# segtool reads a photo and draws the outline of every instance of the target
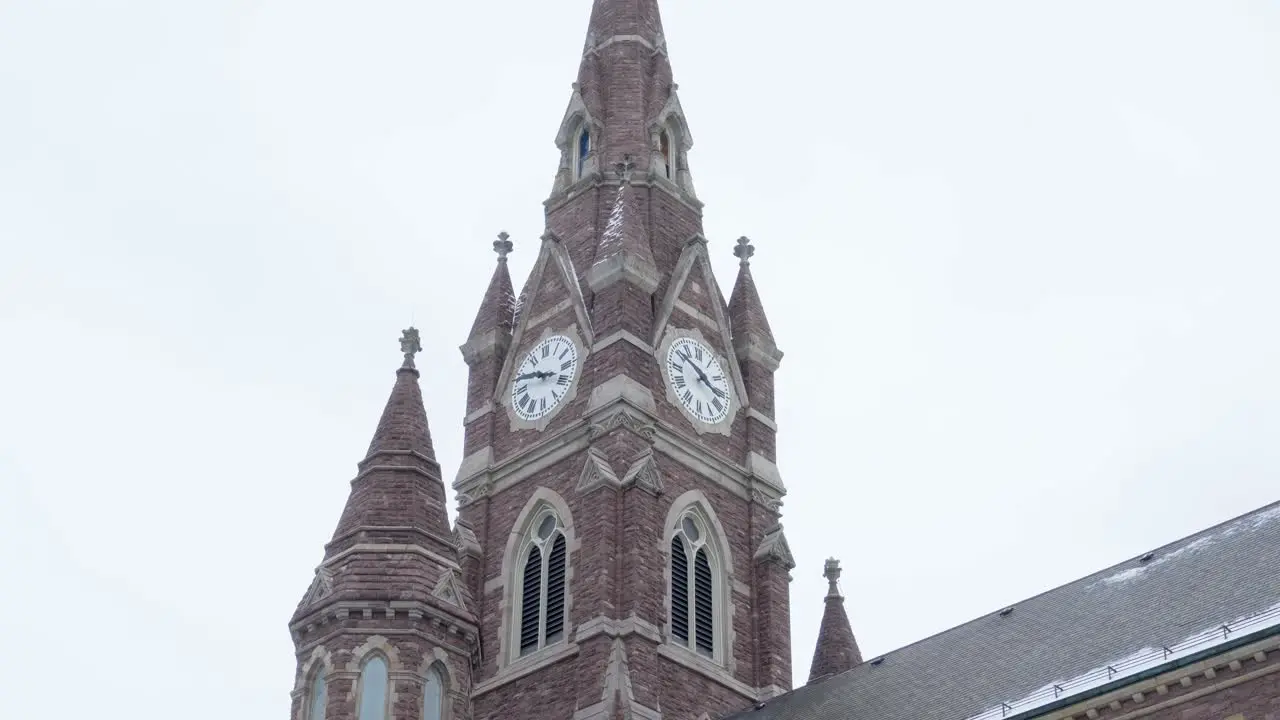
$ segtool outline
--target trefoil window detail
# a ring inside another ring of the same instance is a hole
[[[527,540],[518,585],[520,596],[516,605],[519,609],[518,633],[519,641],[519,656],[524,656],[564,639],[567,572],[567,540],[562,523],[554,513],[547,511],[538,517],[532,527],[533,531]]]

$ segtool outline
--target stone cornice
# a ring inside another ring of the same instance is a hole
[[[694,654],[688,650],[663,643],[657,646],[657,652],[659,656],[674,662],[707,678],[735,692],[744,697],[754,701],[760,700],[770,696],[766,694],[766,690],[761,688],[755,688],[739,680],[733,676],[724,668]]]
[[[421,545],[358,543],[335,554],[324,561],[322,567],[332,566],[349,556],[356,553],[387,553],[418,554],[451,569],[462,570],[457,561],[432,552]],[[454,547],[453,539],[442,540],[450,547]],[[343,537],[349,537],[350,533]]]
[[[471,693],[473,700],[502,686],[525,677],[535,672],[578,655],[579,647],[577,643],[565,643],[544,650],[509,664],[492,677],[474,686]]]
[[[754,469],[736,463],[693,440],[652,413],[623,397],[612,403],[587,412],[571,425],[533,445],[496,463],[491,460],[486,464],[464,458],[454,489],[471,501],[506,488],[587,447],[590,440],[591,426],[602,424],[615,415],[627,415],[631,425],[647,428],[656,449],[745,499],[750,499],[754,489],[763,500],[778,501],[785,492],[775,466],[759,458]],[[491,458],[491,449],[485,448],[474,455],[486,454]],[[460,498],[460,505],[469,504]]]
[[[290,623],[290,630],[296,637],[335,622],[341,623],[353,616],[392,621],[401,616],[412,621],[423,621],[437,628],[462,639],[464,645],[474,644],[479,639],[479,627],[473,620],[462,616],[456,611],[446,607],[420,601],[371,601],[341,600],[316,605],[314,609]],[[345,633],[358,633],[377,634],[421,632],[408,628],[356,628],[339,626],[318,640],[313,638],[297,648],[301,652],[336,634]],[[459,647],[459,652],[470,652]]]

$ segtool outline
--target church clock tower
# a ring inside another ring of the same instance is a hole
[[[695,719],[740,710],[791,686],[788,573],[793,564],[777,515],[784,488],[775,464],[773,380],[780,358],[750,273],[751,244],[738,240],[739,275],[728,304],[711,267],[688,157],[693,141],[672,74],[656,0],[595,0],[577,79],[555,138],[561,153],[534,266],[518,298],[513,293],[505,259],[512,246],[504,235],[495,244],[500,261],[463,352],[470,369],[464,460],[456,478],[464,574],[479,617],[481,656],[471,697],[476,718],[662,718]]]
[[[450,530],[414,365],[417,331],[406,331],[404,365],[334,538],[291,624],[298,657],[292,720],[574,720],[638,718],[701,720],[748,708],[791,687],[789,584],[793,561],[778,519],[784,488],[775,462],[774,375],[781,359],[749,269],[754,246],[744,237],[732,247],[740,266],[728,302],[711,266],[688,158],[693,141],[672,74],[656,0],[594,0],[578,76],[555,138],[560,153],[533,268],[517,296],[507,266],[514,242],[503,232],[493,244],[498,262],[462,352],[469,369],[463,461],[456,474],[457,522]]]

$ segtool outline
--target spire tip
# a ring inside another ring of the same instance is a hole
[[[823,576],[829,581],[828,597],[840,597],[840,592],[837,583],[841,574],[840,561],[833,557],[825,560]]]
[[[400,344],[401,350],[404,354],[404,361],[401,369],[415,369],[414,356],[422,350],[419,332],[416,328],[411,327],[402,331],[402,336],[400,340]]]
[[[493,242],[493,249],[498,255],[498,262],[505,262],[508,254],[512,252],[514,247],[513,242],[509,240],[509,234],[503,231],[498,234],[498,239]]]
[[[742,265],[749,265],[749,260],[754,254],[755,250],[750,240],[746,236],[742,236],[737,240],[737,244],[733,251],[735,256],[739,258]]]

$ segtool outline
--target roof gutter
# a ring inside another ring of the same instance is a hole
[[[1029,720],[1049,713],[1116,690],[1204,660],[1243,646],[1280,634],[1280,623],[1222,643],[1193,654],[1142,671],[1134,675],[1118,679],[1113,682],[1072,695],[1065,696],[1041,706],[1005,716],[1000,720]]]

